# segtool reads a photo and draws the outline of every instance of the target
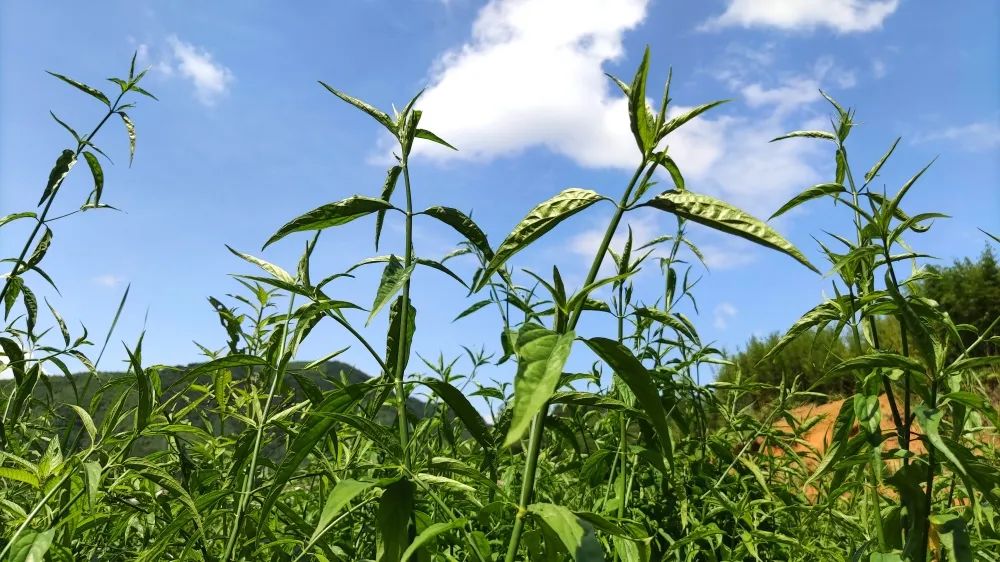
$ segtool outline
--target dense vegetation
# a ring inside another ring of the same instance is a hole
[[[833,327],[821,330],[810,330],[787,342],[778,353],[767,356],[781,340],[782,334],[776,331],[762,338],[754,336],[719,369],[717,380],[731,383],[742,373],[752,373],[753,382],[767,382],[767,386],[743,393],[742,400],[749,404],[766,405],[777,396],[776,389],[781,387],[785,376],[796,376],[802,386],[831,398],[842,398],[855,393],[855,378],[846,372],[830,374],[830,370],[839,362],[856,357],[858,353],[851,345],[849,339],[840,336]],[[1000,271],[993,248],[987,246],[976,261],[965,258],[947,266],[927,266],[929,276],[913,287],[919,294],[936,302],[956,323],[974,326],[978,332],[985,331],[1000,314]],[[884,348],[900,352],[902,344],[898,325],[886,320],[876,321]],[[994,342],[986,340],[971,348],[968,355],[978,357],[996,355],[998,350]],[[996,395],[1000,394],[997,377],[990,367],[981,372],[981,381]],[[952,354],[957,354],[975,342],[971,332],[964,335],[962,341],[953,343]]]
[[[84,136],[60,120],[75,143],[55,160],[37,210],[5,215],[0,226],[30,224],[21,254],[9,260],[0,295],[6,320],[0,341],[15,382],[0,387],[0,558],[15,560],[372,560],[571,561],[720,560],[996,560],[1000,538],[998,453],[982,435],[997,428],[997,415],[977,384],[976,373],[998,362],[996,356],[971,354],[996,343],[996,314],[965,325],[914,287],[949,279],[924,266],[904,237],[928,231],[936,213],[909,214],[903,203],[923,170],[886,195],[880,170],[899,143],[857,178],[847,149],[855,115],[832,100],[833,131],[797,131],[784,136],[827,143],[837,167],[829,182],[807,188],[773,214],[778,216],[797,206],[826,204],[843,215],[846,230],[820,243],[832,269],[836,294],[802,316],[765,354],[765,362],[813,330],[849,347],[853,354],[821,365],[817,374],[850,376],[854,383],[835,420],[831,444],[815,464],[787,454],[796,438],[773,431],[773,422],[810,394],[793,372],[778,384],[754,380],[754,365],[743,365],[729,381],[699,385],[701,371],[728,362],[719,350],[704,345],[681,304],[693,296],[689,270],[700,254],[687,237],[688,228],[711,228],[773,249],[817,272],[818,268],[767,224],[718,199],[687,189],[682,172],[664,147],[672,132],[722,102],[707,103],[669,117],[670,79],[656,108],[646,104],[648,52],[630,83],[614,80],[627,98],[637,166],[626,186],[605,194],[572,187],[535,206],[497,247],[467,214],[447,206],[413,209],[409,155],[415,142],[448,143],[422,127],[416,97],[391,115],[324,84],[334,96],[368,115],[398,141],[397,157],[376,196],[354,195],[294,217],[267,239],[266,246],[309,231],[301,258],[292,270],[233,249],[256,273],[239,276],[246,291],[229,304],[212,299],[227,336],[203,363],[166,376],[168,368],[143,362],[141,335],[128,347],[129,371],[102,376],[87,333],[74,333],[50,305],[43,328],[33,284],[53,283],[42,267],[53,237],[54,205],[76,206],[60,188],[78,159],[85,160],[95,186],[79,212],[100,210],[105,187],[98,139],[111,119],[123,121],[134,152],[133,100],[148,96],[133,65],[110,95],[64,76],[54,75],[107,107],[105,117]],[[417,326],[411,274],[416,267],[438,269],[477,296],[467,313],[495,315],[502,357],[471,353],[460,363],[425,363],[435,376],[415,376],[410,347]],[[558,271],[521,273],[508,265],[513,256],[577,213],[601,204],[614,211],[582,286],[573,292]],[[340,353],[297,365],[299,346],[320,322],[333,323],[380,367],[376,377],[332,379],[322,386],[304,374]],[[316,263],[312,249],[336,236],[337,225],[374,217],[376,250],[386,221],[402,220],[402,255],[379,255],[356,265]],[[411,234],[416,220],[437,220],[451,227],[479,266],[468,277],[420,254]],[[610,246],[627,215],[646,207],[675,217],[676,230],[645,245]],[[346,270],[382,266],[382,278],[365,307],[332,297]],[[663,275],[654,300],[641,299],[635,273],[655,260]],[[475,375],[487,361],[498,361],[513,373],[513,385],[484,385]],[[591,373],[564,372],[570,352],[585,347],[599,358]],[[367,340],[355,326],[381,313],[389,316],[384,341]],[[744,393],[763,391],[774,395],[766,412],[745,408]],[[58,396],[49,389],[56,372],[85,387]],[[582,316],[606,318],[607,333],[577,332]],[[488,424],[469,402],[472,393],[487,398],[494,410]],[[887,397],[893,409],[892,430],[883,433],[877,403]],[[427,393],[432,403],[425,412],[412,412],[414,393]],[[71,378],[69,362],[82,365],[85,374]]]

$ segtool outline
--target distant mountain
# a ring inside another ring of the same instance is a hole
[[[39,401],[33,405],[33,415],[41,415],[48,409],[46,405],[55,406],[58,417],[53,423],[59,430],[82,431],[81,421],[65,405],[71,404],[80,405],[90,413],[99,428],[105,415],[127,393],[123,400],[124,408],[135,407],[137,397],[133,387],[135,379],[123,372],[105,372],[96,377],[85,374],[74,374],[70,377],[49,375],[36,384],[33,395]],[[348,384],[353,384],[369,380],[371,376],[346,363],[331,361],[310,369],[304,369],[308,362],[290,362],[276,393],[277,402],[272,404],[272,413],[298,402],[318,399],[320,393]],[[179,389],[172,387],[185,373],[201,364],[194,363],[182,366],[147,366],[147,371],[153,379],[158,403],[174,398]],[[185,416],[188,422],[196,423],[214,435],[232,435],[235,439],[246,427],[233,417],[221,417],[209,410],[195,408]],[[145,438],[136,444],[134,454],[143,455],[166,446],[160,438]],[[421,400],[409,398],[406,406],[411,415],[423,417],[431,413],[433,408]],[[376,416],[377,422],[386,425],[394,422],[396,414],[394,406],[384,405]],[[230,369],[233,384],[241,384],[248,373],[244,368]],[[0,380],[0,396],[10,395],[14,382],[10,379]],[[282,443],[272,443],[265,452],[271,458],[282,453]],[[186,396],[177,399],[181,409],[185,401],[197,399],[203,392],[189,391]],[[197,383],[212,390],[213,382],[202,376]],[[267,380],[257,383],[262,393],[267,391]],[[258,371],[253,371],[256,377],[262,374]],[[173,423],[182,421],[174,418]]]

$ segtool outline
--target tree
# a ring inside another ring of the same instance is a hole
[[[978,260],[974,262],[968,258],[957,260],[951,266],[943,267],[931,266],[927,268],[932,275],[923,282],[920,289],[925,296],[939,302],[957,324],[968,324],[973,326],[980,332],[989,328],[990,324],[1000,317],[1000,269],[995,251],[988,245],[980,255]],[[974,355],[994,355],[1000,352],[1000,344],[996,340],[985,342],[972,351]],[[979,335],[967,332],[963,336],[965,347],[971,345]]]

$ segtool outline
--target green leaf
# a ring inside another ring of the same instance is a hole
[[[453,322],[470,315],[483,308],[489,305],[493,301],[485,299],[472,304],[453,319]]]
[[[418,550],[438,536],[446,532],[464,527],[468,521],[464,519],[456,519],[448,522],[441,522],[432,524],[427,527],[420,533],[403,553],[401,558],[401,562],[407,562]]]
[[[57,190],[76,161],[76,155],[72,150],[64,149],[57,160],[49,175],[48,181],[38,204],[40,207]]]
[[[430,216],[450,226],[470,242],[489,262],[494,256],[486,235],[472,219],[457,209],[440,206],[435,206],[425,210],[421,213]]]
[[[135,471],[148,480],[155,483],[177,497],[184,506],[190,511],[191,515],[200,527],[201,523],[201,514],[193,499],[185,488],[172,476],[156,464],[145,458],[134,458],[125,461],[125,466]]]
[[[335,89],[321,81],[319,83],[330,92],[342,100],[359,109],[373,118],[395,135],[396,131],[393,123],[387,114],[381,111],[367,103],[359,99],[353,97]]]
[[[953,467],[964,477],[968,477],[968,472],[964,464],[944,441],[941,436],[939,431],[939,427],[945,413],[944,409],[938,408],[933,409],[922,403],[915,407],[914,413],[919,424],[927,440],[948,459]]]
[[[857,357],[846,360],[833,367],[832,372],[842,372],[852,370],[868,371],[879,368],[890,369],[900,369],[906,371],[915,372],[919,373],[923,372],[923,366],[920,362],[908,357],[892,353],[873,353],[866,355]]]
[[[866,183],[871,182],[876,176],[885,163],[894,151],[901,139],[902,138],[897,138],[886,152],[872,167],[864,176]]]
[[[264,248],[292,233],[313,230],[320,230],[348,223],[356,219],[380,210],[387,210],[395,207],[383,200],[360,196],[353,196],[346,199],[319,207],[292,220],[283,226],[265,243]]]
[[[307,413],[299,426],[299,430],[292,440],[283,459],[275,470],[268,487],[269,492],[258,511],[258,527],[262,529],[269,523],[268,514],[280,497],[285,486],[318,443],[330,435],[337,421],[332,414],[350,410],[365,396],[370,388],[368,381],[347,386],[330,392],[324,402]]]
[[[415,135],[416,137],[436,143],[457,151],[458,149],[449,143],[445,141],[432,132],[424,129],[416,129]]]
[[[244,260],[259,267],[282,282],[293,284],[295,280],[290,274],[280,267],[264,260],[241,252],[227,245],[225,246],[230,252]]]
[[[601,562],[605,560],[601,546],[590,523],[576,516],[573,512],[566,508],[558,505],[547,503],[536,503],[528,506],[528,512],[537,517],[560,541],[575,562]]]
[[[126,351],[130,360],[130,363],[136,379],[137,401],[136,432],[140,433],[148,424],[153,405],[153,391],[152,382],[148,374],[142,367],[140,363],[142,339],[141,337],[134,353],[126,346]]]
[[[37,532],[29,530],[23,533],[11,546],[10,554],[11,554],[10,562],[44,562],[45,556],[51,545],[56,529],[51,528],[43,532]]]
[[[380,197],[385,203],[390,204],[392,195],[402,169],[400,165],[394,165],[389,169]],[[376,216],[375,231],[375,248],[378,250],[380,238],[386,212],[386,209],[377,210]]]
[[[326,528],[346,505],[359,495],[374,486],[375,482],[345,479],[338,482],[328,496],[315,530],[308,542],[313,543],[326,532]]]
[[[536,414],[542,411],[556,388],[564,366],[568,358],[575,335],[573,331],[561,335],[537,324],[525,324],[518,333],[516,348],[518,367],[514,381],[514,393],[513,416],[503,447],[509,447],[518,441],[527,430]]]
[[[369,323],[387,302],[391,299],[401,290],[412,274],[415,264],[404,267],[398,259],[394,256],[390,256],[382,275],[371,310],[370,314],[367,321]]]
[[[787,202],[772,215],[769,220],[773,219],[807,201],[827,195],[846,192],[846,190],[842,185],[835,183],[825,183],[813,186],[805,190],[794,197]]]
[[[0,218],[0,227],[1,227],[8,223],[24,218],[35,218],[37,217],[36,213],[32,212],[21,212],[17,213],[9,214]]]
[[[657,141],[661,139],[670,133],[701,114],[713,108],[728,102],[731,100],[719,100],[697,106],[667,121],[657,134]]]
[[[80,419],[91,441],[91,446],[95,445],[96,443],[97,430],[94,422],[92,418],[86,410],[79,406],[74,404],[68,404],[76,413]]]
[[[677,190],[685,190],[686,188],[684,179],[679,168],[672,158],[665,152],[659,152],[654,157],[654,162],[666,169],[672,179]]]
[[[100,483],[102,470],[101,464],[95,461],[88,461],[83,463],[85,473],[86,485],[89,503],[92,508],[96,507],[97,497],[97,493],[100,487]]]
[[[636,309],[636,313],[639,317],[646,318],[659,322],[672,329],[676,332],[683,335],[696,344],[700,345],[700,340],[698,334],[687,324],[674,315],[662,310],[646,307]]]
[[[34,267],[41,262],[51,244],[53,236],[53,231],[49,228],[45,226],[45,231],[41,239],[36,246],[32,254],[24,265],[23,270],[18,273],[22,273]]]
[[[835,301],[828,300],[813,308],[797,320],[775,346],[765,354],[756,365],[760,365],[777,354],[798,337],[817,326],[823,326],[841,318],[841,311]]]
[[[129,163],[130,167],[134,158],[136,143],[136,138],[135,125],[128,115],[123,111],[117,112],[125,127],[129,141],[129,150],[130,156]]]
[[[62,75],[48,71],[45,72],[63,81],[88,94],[97,99],[110,108],[111,104],[107,96],[97,89]]]
[[[40,486],[39,478],[34,474],[25,470],[8,467],[0,467],[0,479],[12,480],[24,483],[36,488]]]
[[[386,345],[386,363],[389,373],[394,379],[397,366],[397,354],[402,353],[403,360],[402,367],[404,371],[408,362],[412,341],[415,331],[415,323],[416,309],[409,303],[408,312],[406,316],[406,328],[405,333],[401,332],[401,324],[403,320],[402,309],[403,299],[401,295],[395,300],[390,308],[389,319],[389,326],[387,330]],[[403,334],[402,350],[400,350],[400,334]]]
[[[940,544],[944,547],[948,562],[973,562],[973,552],[970,537],[964,519],[955,514],[936,514],[929,517],[931,523],[936,528],[939,538]]]
[[[796,131],[774,138],[769,142],[773,142],[790,138],[802,137],[805,138],[816,138],[828,140],[835,142],[837,142],[837,136],[827,131],[809,130],[799,130],[801,131]]]
[[[628,96],[628,106],[630,121],[630,126],[639,149],[645,155],[653,148],[655,131],[653,129],[654,119],[646,103],[646,87],[650,54],[650,50],[647,46],[640,64],[633,79],[631,86],[624,90]]]
[[[549,231],[562,221],[605,198],[590,189],[569,188],[535,207],[510,233],[497,250],[495,255],[484,270],[474,291],[480,290],[489,283],[489,278],[505,264],[510,258]]]
[[[183,388],[188,381],[192,381],[203,375],[226,369],[234,369],[244,367],[249,368],[267,365],[267,361],[259,357],[243,354],[233,354],[221,358],[215,359],[197,366],[187,372],[175,382],[169,385],[168,389],[173,388]]]
[[[409,521],[414,505],[414,499],[415,485],[408,480],[403,479],[396,482],[387,487],[380,500],[375,522],[377,551],[376,556],[376,562],[400,562],[409,542]]]
[[[102,168],[96,156],[92,153],[88,151],[84,151],[83,154],[90,168],[94,182],[94,204],[99,204],[103,192],[104,180],[104,176]]]
[[[740,237],[763,246],[777,250],[792,257],[815,272],[820,273],[794,246],[763,222],[740,210],[722,201],[709,196],[686,191],[672,190],[663,193],[644,204],[668,212],[714,229]]]
[[[462,421],[470,435],[487,451],[491,450],[494,445],[491,432],[484,419],[472,405],[461,391],[445,381],[435,380],[422,380],[422,384],[432,389],[436,395],[442,399]]]
[[[666,413],[659,392],[648,371],[636,357],[622,343],[606,338],[597,337],[584,340],[590,349],[610,366],[632,391],[656,432],[668,462],[673,463],[673,444]]]

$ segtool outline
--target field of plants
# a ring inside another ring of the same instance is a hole
[[[322,82],[342,111],[361,111],[396,140],[395,162],[370,190],[322,205],[260,233],[262,245],[304,243],[299,263],[284,267],[232,248],[243,292],[228,301],[210,299],[225,332],[204,349],[205,362],[179,368],[144,362],[142,335],[130,335],[128,372],[108,373],[99,364],[113,334],[89,334],[36,295],[39,286],[59,284],[45,272],[57,219],[105,208],[102,139],[125,128],[133,158],[141,115],[157,108],[135,64],[103,90],[56,73],[56,82],[104,107],[104,118],[91,124],[59,122],[72,141],[56,154],[36,209],[0,216],[1,231],[26,234],[19,255],[3,258],[1,356],[13,378],[0,383],[0,559],[123,561],[491,561],[952,560],[1000,561],[1000,463],[996,401],[1000,317],[959,319],[957,310],[927,296],[943,276],[910,241],[944,215],[907,208],[907,197],[927,168],[897,179],[881,172],[899,146],[897,139],[876,162],[856,162],[849,149],[855,112],[829,97],[830,129],[792,131],[775,142],[817,142],[828,149],[834,177],[803,189],[769,218],[809,205],[842,218],[840,231],[813,233],[827,263],[812,263],[767,222],[710,195],[689,190],[667,147],[675,131],[724,102],[715,101],[673,114],[670,79],[663,88],[647,87],[648,49],[632,78],[612,79],[626,99],[637,164],[629,182],[604,192],[571,187],[536,205],[508,233],[489,236],[464,212],[443,202],[425,209],[414,208],[409,158],[416,143],[451,144],[420,125],[419,94],[391,114]],[[755,243],[828,277],[832,293],[779,336],[753,343],[738,360],[703,342],[682,304],[693,301],[701,254],[687,232],[705,227]],[[410,279],[416,267],[438,269],[472,303],[463,314],[495,317],[497,340],[467,342],[468,356],[419,364],[411,343],[421,322],[412,298],[423,288]],[[590,207],[613,210],[581,286],[567,286],[558,268],[534,272],[512,267],[512,257]],[[355,265],[314,261],[313,248],[337,241],[338,225],[367,220],[374,226],[373,257]],[[379,369],[369,377],[334,361],[343,345],[323,357],[300,357],[300,347],[320,323],[335,325],[345,345],[365,350]],[[461,249],[439,261],[424,257],[413,236],[416,221],[438,221],[452,229]],[[359,267],[381,267],[381,279],[365,303],[338,299],[338,281]],[[676,228],[647,243],[633,243],[628,216],[651,209],[673,218]],[[82,203],[61,189],[69,173],[92,176],[93,190]],[[637,271],[659,271],[656,300],[639,299]],[[599,359],[588,372],[566,372],[573,350],[589,350]],[[514,384],[489,384],[476,373],[488,363],[506,368]],[[791,348],[813,357],[809,373],[775,360]],[[828,417],[797,414],[801,405],[844,398]],[[368,339],[359,328],[379,314],[389,318],[384,338]],[[447,261],[460,254],[479,263],[470,279],[456,273]],[[402,255],[378,255],[380,237],[401,236]],[[607,333],[578,329],[584,316],[606,317]],[[803,437],[829,425],[819,442]],[[616,250],[611,241],[624,232],[627,242]],[[979,244],[1000,242],[985,231]],[[472,402],[490,404],[485,416]]]

